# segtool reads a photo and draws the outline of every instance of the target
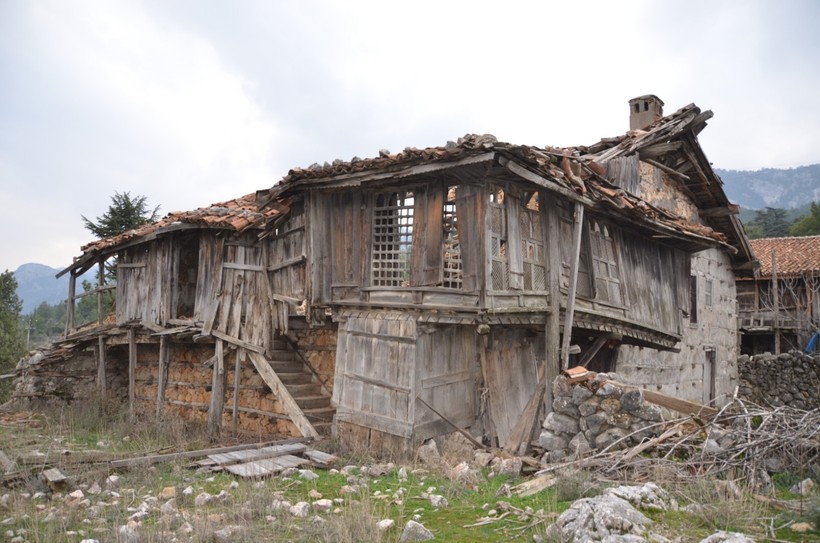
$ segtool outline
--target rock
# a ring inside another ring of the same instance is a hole
[[[465,482],[469,482],[477,480],[478,475],[477,471],[470,467],[466,460],[453,467],[450,473],[450,478],[456,481]]]
[[[176,487],[172,486],[165,487],[159,492],[158,497],[159,499],[166,500],[176,497]]]
[[[215,543],[232,543],[243,539],[240,535],[242,528],[236,525],[230,525],[213,532],[213,539]]]
[[[631,412],[640,408],[643,404],[644,399],[642,391],[639,389],[626,391],[620,398],[621,407],[624,411]]]
[[[570,441],[567,447],[570,454],[581,455],[591,450],[590,444],[582,433],[580,433],[573,437]]]
[[[279,498],[275,498],[271,503],[271,509],[275,511],[289,510],[292,505],[289,501]]]
[[[434,539],[434,535],[425,527],[420,523],[411,519],[406,524],[398,543],[403,543],[419,541],[425,541]]]
[[[79,542],[81,543],[100,543],[99,540],[95,539],[84,539]]]
[[[434,495],[429,495],[429,500],[431,504],[434,508],[446,508],[449,504],[447,500],[444,496],[440,495]]]
[[[377,529],[381,532],[387,531],[395,525],[395,521],[392,519],[382,519],[384,520],[380,520],[377,524]]]
[[[293,516],[299,518],[306,518],[309,512],[310,506],[307,502],[298,502],[289,508],[289,513]]]
[[[814,484],[813,479],[807,478],[792,486],[789,492],[805,497],[811,494]]]
[[[314,489],[311,489],[308,493],[308,497],[315,500],[324,498],[323,497],[323,495],[319,492]]]
[[[160,513],[163,515],[174,515],[177,511],[176,498],[169,498],[160,508]]]
[[[621,409],[621,401],[614,397],[607,397],[601,401],[600,406],[601,410],[609,415],[617,414]]]
[[[497,475],[505,475],[509,477],[516,477],[520,474],[523,464],[522,460],[519,458],[503,458],[496,457],[491,463],[491,468]]]
[[[604,397],[604,398],[618,395],[620,393],[620,389],[611,383],[606,382],[595,392],[595,396]]]
[[[673,498],[664,490],[655,483],[650,482],[640,486],[623,486],[607,489],[603,494],[613,495],[627,501],[637,508],[660,511],[674,511],[678,509],[677,501]]]
[[[119,536],[118,541],[122,541],[126,543],[138,543],[139,539],[136,529],[138,524],[134,521],[130,521],[125,525],[119,526],[118,531]]]
[[[578,405],[580,416],[587,417],[592,415],[598,411],[600,404],[600,397],[592,396],[587,399]]]
[[[561,450],[567,448],[568,444],[567,439],[549,430],[544,430],[539,437],[539,444],[547,451]]]
[[[401,481],[406,481],[407,479],[407,471],[406,467],[402,466],[398,471],[398,479]]]
[[[68,498],[79,499],[77,500],[82,499],[84,498],[84,494],[82,490],[78,489],[68,494]]]
[[[573,403],[577,406],[579,406],[589,398],[590,398],[595,394],[590,390],[583,386],[577,386],[573,388],[571,399]]]
[[[643,537],[652,521],[637,510],[625,500],[611,494],[577,500],[559,516],[555,523],[547,529],[546,540],[561,541],[565,543],[575,543],[597,541],[645,541]],[[624,539],[617,536],[631,536]]]
[[[314,480],[319,478],[319,475],[314,472],[311,470],[305,469],[301,469],[303,470],[299,470],[299,477],[306,480]]]
[[[598,450],[602,451],[608,447],[621,440],[618,444],[614,446],[612,450],[617,450],[625,447],[626,445],[625,440],[621,439],[628,434],[625,430],[618,428],[611,428],[598,435],[595,439],[595,445]]]
[[[420,461],[429,465],[436,465],[441,462],[441,458],[435,440],[429,440],[419,447],[417,455]]]
[[[632,412],[633,416],[637,417],[644,420],[651,422],[659,422],[662,420],[662,416],[660,408],[656,406],[652,405],[644,405],[637,409]]]
[[[700,543],[754,543],[754,540],[743,534],[734,532],[718,531],[701,540]]]
[[[577,433],[579,429],[577,420],[569,416],[554,412],[550,412],[547,416],[543,424],[543,429],[558,433],[564,433],[573,435]]]
[[[200,507],[204,506],[210,503],[214,500],[214,496],[206,492],[202,492],[196,496],[194,503],[195,503],[195,506]]]
[[[608,416],[604,413],[595,413],[582,419],[583,423],[587,428],[591,432],[597,435],[600,431],[602,427],[608,420]]]
[[[556,397],[553,402],[553,411],[575,418],[579,418],[580,414],[579,409],[572,399],[567,397]]]
[[[100,485],[96,482],[95,482],[89,487],[88,492],[88,494],[93,495],[97,495],[101,493],[102,489]]]
[[[239,488],[239,483],[236,481],[232,481],[228,486],[227,488],[233,490],[231,489],[235,489]]]
[[[804,522],[795,523],[790,525],[789,528],[792,532],[803,533],[814,530],[814,526],[810,523]]]
[[[330,510],[333,506],[333,501],[329,499],[320,499],[314,502],[313,502],[312,506],[314,510],[321,511],[325,512]]]
[[[485,451],[479,450],[475,450],[474,455],[475,463],[480,467],[485,467],[490,464],[494,456],[493,454]]]
[[[107,490],[113,490],[119,488],[120,484],[120,477],[117,475],[110,475],[105,481],[104,485]]]

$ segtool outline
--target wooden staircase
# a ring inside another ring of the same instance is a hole
[[[307,436],[312,434],[306,423],[313,428],[318,435],[330,435],[335,408],[331,404],[330,393],[323,387],[318,378],[284,339],[276,339],[271,359],[269,360],[256,353],[250,358],[268,385],[282,402],[294,422],[303,434]],[[264,364],[274,371],[272,376],[265,371]],[[279,383],[284,387],[285,391],[278,391]]]

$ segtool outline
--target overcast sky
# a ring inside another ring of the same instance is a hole
[[[199,207],[271,186],[295,165],[377,155],[378,150],[440,145],[467,133],[489,133],[511,143],[564,146],[589,143],[627,131],[629,98],[657,93],[670,113],[691,102],[716,113],[699,139],[715,167],[724,168],[792,167],[820,162],[820,1],[517,2],[259,1],[48,1],[0,0],[0,271],[31,261],[64,268],[92,236],[83,228],[80,216],[97,217],[105,211],[115,191],[144,195],[165,213]]]

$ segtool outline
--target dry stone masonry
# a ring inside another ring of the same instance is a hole
[[[740,379],[739,393],[742,397],[762,406],[770,405],[775,407],[786,406],[806,410],[811,410],[820,407],[820,359],[811,356],[798,351],[774,355],[767,353],[753,356],[743,355],[738,360]]]
[[[547,451],[544,460],[548,462],[558,462],[570,457],[583,454],[592,449],[602,450],[611,446],[615,449],[628,447],[656,434],[657,423],[662,420],[660,409],[644,402],[642,390],[628,390],[609,382],[620,380],[618,375],[613,373],[600,373],[592,380],[582,385],[572,385],[564,375],[555,379],[553,386],[553,410],[545,419],[539,441],[541,446]]]

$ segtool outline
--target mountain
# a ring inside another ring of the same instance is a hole
[[[724,189],[730,200],[745,209],[761,209],[768,207],[789,209],[803,206],[813,201],[820,201],[820,163],[788,169],[776,169],[768,168],[755,171],[724,170],[715,168],[715,172],[720,176],[724,183]]]
[[[29,263],[19,266],[13,275],[18,283],[17,294],[23,301],[22,315],[30,313],[44,301],[52,305],[63,301],[67,298],[69,278],[68,274],[58,279],[54,276],[62,269],[35,263]],[[93,270],[86,273],[86,275],[78,279],[77,287],[80,291],[83,278],[94,282],[94,274]]]

